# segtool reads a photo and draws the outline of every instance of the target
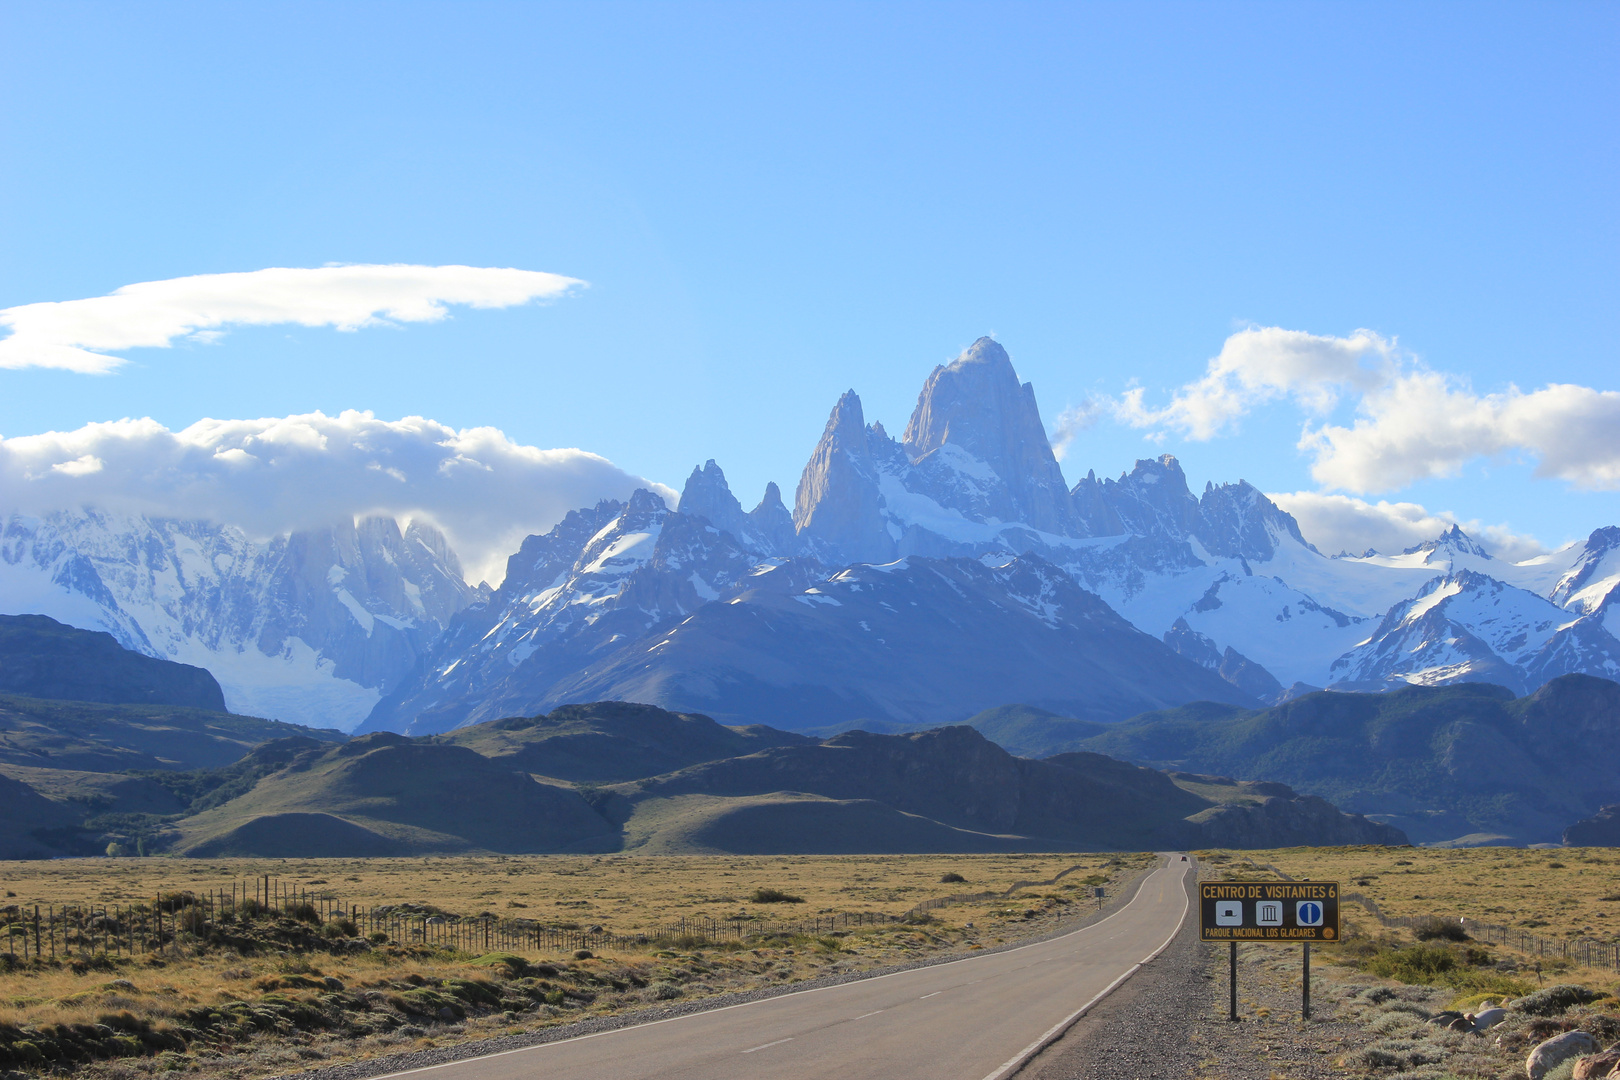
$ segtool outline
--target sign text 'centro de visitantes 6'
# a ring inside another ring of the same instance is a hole
[[[1339,941],[1339,883],[1298,881],[1273,883],[1255,882],[1208,882],[1200,884],[1201,906],[1201,939],[1207,941],[1227,941],[1240,940],[1282,942]]]

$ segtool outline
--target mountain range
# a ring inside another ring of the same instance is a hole
[[[1560,676],[1523,698],[1498,685],[1467,683],[1439,687],[1409,686],[1383,694],[1317,692],[1259,711],[1205,702],[1145,715],[1087,733],[1055,728],[1054,734],[1082,736],[1034,747],[1036,753],[1070,750],[1091,751],[1162,769],[1266,778],[1324,798],[1342,808],[1400,828],[1417,844],[1558,844],[1570,825],[1620,801],[1620,683],[1577,674]]]
[[[853,390],[839,399],[787,506],[775,484],[746,512],[713,461],[693,471],[675,508],[648,492],[579,509],[512,555],[500,587],[468,587],[444,538],[425,525],[373,519],[258,541],[226,526],[82,510],[0,522],[0,608],[109,632],[124,646],[211,670],[229,709],[347,730],[433,733],[504,716],[541,714],[567,703],[617,698],[796,730],[851,724],[943,725],[1015,701],[1081,720],[1109,722],[1202,700],[1255,709],[1324,687],[1362,691],[1488,681],[1521,696],[1566,673],[1620,677],[1620,529],[1607,528],[1551,554],[1517,564],[1496,558],[1458,528],[1404,552],[1325,555],[1310,544],[1292,517],[1247,482],[1209,486],[1195,497],[1174,457],[1143,460],[1121,477],[1064,483],[1029,384],[1019,382],[1005,349],[987,337],[929,375],[900,439],[866,418]]]

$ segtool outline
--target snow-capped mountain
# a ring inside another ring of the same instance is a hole
[[[379,518],[255,541],[236,529],[205,522],[115,515],[86,510],[34,518],[15,514],[0,522],[0,614],[46,614],[71,625],[108,631],[126,648],[208,669],[221,684],[228,708],[236,712],[324,727],[352,728],[365,718],[383,694],[416,666],[417,660],[473,595],[441,533],[416,523],[402,533],[393,518]]]
[[[500,592],[458,616],[424,674],[381,703],[364,727],[423,734],[508,715],[537,713],[565,703],[612,699],[680,704],[730,723],[766,718],[789,730],[871,718],[917,723],[963,718],[1014,696],[1073,715],[1112,719],[1201,698],[1249,704],[1255,700],[1132,626],[1063,571],[1034,555],[907,559],[833,569],[813,560],[759,557],[701,517],[665,509],[650,493],[638,492],[628,504],[602,503],[589,515],[575,515],[529,546],[546,557],[515,564]],[[717,469],[708,468],[698,483],[724,482]]]
[[[1101,718],[1202,697],[1257,704],[1332,685],[1354,690],[1486,679],[1525,693],[1566,672],[1620,676],[1620,528],[1538,558],[1508,564],[1457,528],[1401,553],[1326,556],[1309,543],[1292,517],[1243,480],[1192,492],[1174,456],[1143,460],[1115,480],[1089,475],[1068,489],[1042,427],[1032,386],[1019,382],[1005,349],[987,337],[929,375],[900,440],[867,419],[853,389],[838,400],[799,480],[791,513],[775,484],[746,512],[713,460],[693,471],[674,510],[649,492],[575,511],[548,533],[525,540],[498,591],[470,591],[438,534],[381,520],[258,542],[218,525],[79,513],[7,520],[0,536],[0,612],[44,612],[73,625],[108,629],[133,648],[209,668],[236,710],[325,724],[423,732],[605,695],[774,723],[828,724],[843,718],[945,723],[989,705],[1023,701]]]
[[[1576,671],[1613,678],[1620,676],[1620,645],[1601,626],[1598,618],[1563,609],[1548,600],[1472,570],[1462,570],[1431,580],[1414,599],[1395,605],[1367,640],[1334,662],[1336,685],[1357,689],[1380,689],[1404,683],[1431,685],[1461,681],[1493,682],[1523,695],[1553,678]]]
[[[730,592],[745,578],[777,568],[779,560],[763,561],[705,518],[670,511],[659,497],[639,489],[626,504],[607,500],[588,510],[574,511],[544,536],[531,536],[510,560],[503,584],[490,597],[467,608],[454,620],[421,670],[379,705],[362,730],[407,730],[417,733],[446,730],[463,723],[551,707],[551,686]],[[716,467],[710,476],[695,471],[697,487],[723,481]]]

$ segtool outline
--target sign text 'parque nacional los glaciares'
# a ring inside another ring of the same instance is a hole
[[[1339,884],[1335,882],[1296,882],[1208,882],[1200,884],[1201,911],[1200,924],[1202,941],[1248,941],[1281,943],[1339,941]]]

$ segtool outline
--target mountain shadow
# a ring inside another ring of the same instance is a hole
[[[223,693],[216,679],[205,669],[147,656],[122,647],[111,634],[74,628],[42,615],[0,615],[0,694],[115,704],[137,704],[185,707],[226,712]]]
[[[1586,675],[1565,675],[1520,699],[1502,687],[1480,684],[1405,688],[1381,695],[1319,691],[1262,711],[1203,702],[1137,717],[1081,742],[1081,747],[1154,767],[1270,779],[1327,799],[1345,809],[1395,824],[1419,843],[1559,843],[1563,828],[1620,799],[1620,684]]]

